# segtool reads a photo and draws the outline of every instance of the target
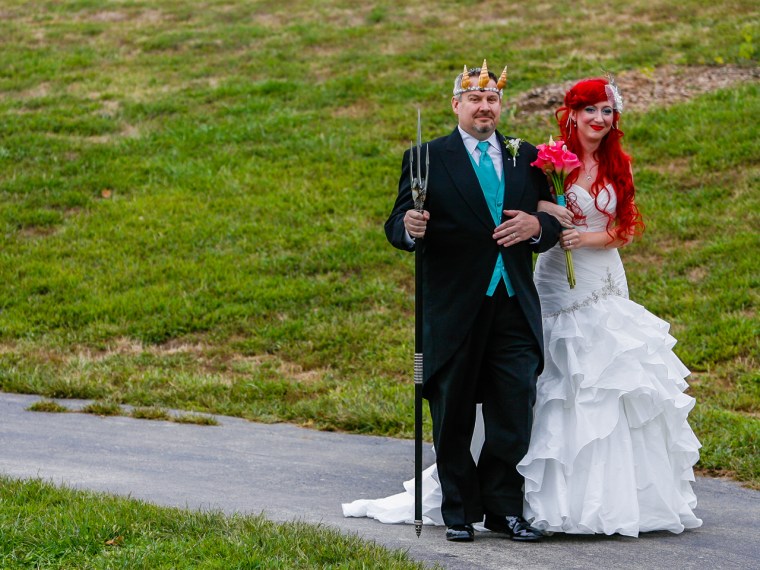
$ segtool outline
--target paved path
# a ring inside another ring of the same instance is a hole
[[[478,534],[473,544],[446,543],[442,527],[425,527],[418,540],[411,525],[384,525],[368,519],[345,519],[339,504],[358,498],[373,498],[401,492],[401,482],[413,475],[413,445],[411,441],[313,431],[285,424],[264,425],[233,418],[219,417],[220,426],[200,426],[117,417],[104,418],[86,414],[54,414],[25,411],[39,397],[0,393],[0,473],[21,478],[36,477],[75,487],[131,496],[161,505],[263,514],[276,521],[299,520],[330,525],[348,533],[356,533],[391,548],[407,550],[413,558],[457,570],[528,568],[643,568],[672,570],[694,568],[760,568],[760,494],[727,481],[700,478],[694,486],[700,503],[696,512],[704,521],[704,527],[678,535],[652,532],[639,538],[555,536],[538,544],[519,544],[489,533]],[[72,409],[82,402],[60,401]]]

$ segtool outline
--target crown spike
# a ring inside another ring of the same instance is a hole
[[[489,77],[486,59],[484,59],[480,72],[479,80],[478,85],[481,89],[486,87],[488,84],[490,79]]]
[[[469,72],[467,67],[465,63],[464,68],[462,75],[461,86],[461,87],[464,91],[470,87],[470,81]]]
[[[507,83],[507,67],[505,66],[495,86],[489,86],[491,79],[496,77],[493,73],[489,73],[486,59],[484,59],[482,66],[478,72],[478,68],[470,69],[465,65],[461,75],[457,75],[453,91],[453,96],[460,96],[462,93],[474,91],[487,92],[496,92],[501,98],[503,90]],[[474,79],[474,73],[478,73],[478,78],[477,83]]]
[[[506,65],[502,72],[497,84],[497,89],[501,91],[506,85],[507,83],[507,67]]]

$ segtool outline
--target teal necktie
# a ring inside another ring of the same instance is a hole
[[[496,225],[500,223],[503,205],[501,191],[503,187],[497,174],[492,160],[488,153],[489,143],[485,141],[481,141],[476,145],[480,152],[479,162],[476,166],[476,173],[492,216]],[[515,294],[500,253],[497,258],[491,280],[486,295],[492,296],[499,282],[503,280],[510,298]]]
[[[489,199],[494,197],[500,186],[500,181],[495,169],[492,159],[488,153],[489,143],[486,141],[481,141],[476,144],[480,152],[480,156],[478,164],[479,175],[484,183],[484,191],[488,193],[489,203],[494,201]]]
[[[492,217],[496,225],[500,224],[502,209],[502,197],[500,193],[502,187],[501,182],[497,174],[492,160],[488,153],[489,142],[482,141],[477,144],[480,154],[479,162],[476,166],[476,172]]]

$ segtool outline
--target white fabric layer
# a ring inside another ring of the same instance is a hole
[[[383,523],[414,523],[414,492],[415,478],[404,482],[405,492],[379,499],[356,500],[342,505],[344,517],[367,517],[376,519]],[[441,493],[435,463],[423,471],[422,475],[423,487],[422,492],[423,506],[422,515],[423,524],[442,524],[441,507]]]
[[[399,523],[414,524],[414,506],[415,478],[403,483],[405,491],[385,498],[366,500],[356,500],[350,503],[342,504],[343,513],[345,517],[365,517],[374,518],[384,523]],[[424,525],[444,525],[441,510],[441,504],[442,498],[440,485],[435,464],[422,471],[422,519]],[[475,427],[471,444],[471,454],[477,463],[484,439],[484,428],[481,407],[478,403]]]
[[[528,452],[517,468],[525,478],[524,517],[540,530],[581,534],[604,533],[637,536],[639,532],[666,530],[676,533],[703,524],[693,513],[697,501],[690,485],[700,445],[686,419],[696,401],[684,393],[688,371],[672,350],[675,343],[668,324],[629,299],[624,269],[616,249],[572,251],[577,286],[571,290],[567,284],[564,251],[558,246],[539,256],[534,277],[542,303],[546,363],[538,384],[532,435]],[[404,483],[407,492],[374,501],[358,501],[343,505],[344,516],[369,516],[388,523],[413,522],[414,479]],[[440,490],[434,465],[423,473],[423,511],[425,523],[443,524],[440,514]],[[604,231],[608,219],[594,207],[594,199],[583,189],[576,185],[570,190],[588,218],[579,231]],[[615,195],[610,188],[599,195],[596,203],[614,213]],[[477,427],[472,448],[479,449],[484,433]]]

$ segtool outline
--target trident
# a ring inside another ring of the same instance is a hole
[[[423,357],[423,274],[422,258],[423,238],[415,238],[415,344],[414,367],[415,427],[415,530],[419,539],[422,528],[422,433],[423,428],[422,413]],[[429,171],[429,148],[426,144],[425,171],[425,178],[422,177],[421,163],[422,159],[421,114],[418,108],[417,139],[416,150],[410,142],[410,167],[411,189],[415,211],[423,212],[426,196]],[[415,149],[417,154],[416,161],[416,178],[415,175]]]

